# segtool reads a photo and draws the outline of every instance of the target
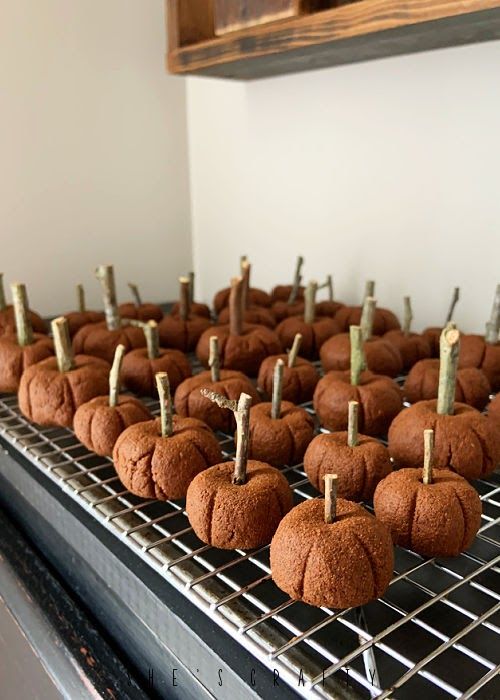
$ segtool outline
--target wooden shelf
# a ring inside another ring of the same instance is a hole
[[[491,40],[500,38],[500,0],[365,0],[308,15],[269,23],[217,37],[213,36],[213,19],[209,14],[212,2],[205,0],[183,0],[204,7],[198,31],[192,31],[197,21],[193,4],[188,24],[189,31],[182,35],[179,29],[180,0],[167,0],[169,47],[167,58],[168,71],[177,74],[194,74],[248,80],[419,51]]]

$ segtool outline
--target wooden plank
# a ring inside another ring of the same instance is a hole
[[[214,29],[214,13],[213,0],[166,0],[167,32],[170,46],[175,49],[211,39],[215,36]]]
[[[250,79],[392,55],[446,46],[500,38],[500,0],[393,0],[363,0],[358,2],[317,13],[244,30],[187,47],[170,51],[167,60],[169,71],[176,73],[199,73],[229,78]]]

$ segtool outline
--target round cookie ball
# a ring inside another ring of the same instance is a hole
[[[210,320],[203,317],[191,314],[185,321],[178,316],[166,315],[158,325],[161,345],[168,348],[173,348],[183,352],[190,352],[194,350],[200,337],[206,330],[211,328],[212,324]]]
[[[311,400],[320,377],[318,372],[314,365],[309,361],[301,357],[297,357],[293,367],[287,366],[288,356],[285,354],[271,356],[264,359],[261,364],[258,375],[257,384],[260,390],[269,398],[272,396],[273,378],[274,369],[277,361],[281,359],[285,364],[283,371],[282,399],[297,404],[305,403]]]
[[[113,460],[118,476],[125,487],[132,493],[143,498],[163,500],[184,498],[190,483],[195,476],[221,460],[221,453],[219,443],[208,426],[202,422],[192,418],[183,418],[173,415],[173,434],[167,437],[162,437],[159,419],[135,424],[126,429],[117,439],[113,452]]]
[[[406,399],[412,404],[424,400],[436,399],[438,395],[439,377],[439,371],[440,363],[438,359],[425,359],[416,363],[409,373],[405,381],[403,392]],[[468,404],[479,410],[483,409],[488,402],[491,389],[488,380],[482,370],[475,368],[465,368],[457,371],[456,380],[456,389],[455,398],[457,402]]]
[[[248,454],[250,458],[276,466],[293,465],[301,463],[306,449],[314,435],[314,422],[312,417],[303,409],[287,401],[282,401],[280,417],[275,419],[271,416],[272,403],[260,403],[252,407],[250,411],[250,425]]]
[[[36,333],[32,335],[34,341],[31,345],[19,346],[16,336],[7,335],[0,337],[0,392],[5,393],[17,393],[22,374],[28,367],[54,355],[54,349],[52,340],[46,335]]]
[[[400,352],[393,344],[382,338],[372,337],[365,341],[363,347],[368,369],[376,374],[392,377],[399,376],[403,370],[403,362]],[[349,333],[341,333],[331,338],[325,342],[320,351],[320,359],[325,371],[333,370],[338,371],[348,370],[350,366],[351,349]]]
[[[0,311],[0,336],[5,335],[16,335],[16,324],[14,308],[12,305],[7,305],[4,309]],[[33,332],[41,334],[47,334],[47,327],[45,321],[36,313],[30,310],[29,312],[29,316]]]
[[[104,313],[95,311],[88,310],[90,311],[75,311],[64,314],[64,316],[67,320],[70,337],[73,338],[82,327],[91,324],[104,322]]]
[[[471,407],[460,403],[454,403],[454,415],[441,415],[437,413],[437,400],[430,400],[419,402],[401,412],[394,420],[389,430],[388,438],[390,454],[397,467],[421,467],[424,459],[424,447],[421,437],[425,429],[433,429],[435,434],[434,465],[436,469],[451,469],[467,479],[476,479],[492,473],[500,464],[500,432],[494,422]]]
[[[295,507],[282,520],[271,543],[270,560],[272,577],[277,586],[292,598],[315,606],[341,609],[363,605],[383,595],[391,580],[393,568],[393,546],[388,528],[370,514],[361,506],[338,497],[337,502],[337,516],[333,523],[324,523],[324,499],[308,500]]]
[[[394,313],[387,309],[377,306],[374,312],[372,334],[376,336],[382,336],[389,331],[394,330],[398,330],[402,327]],[[348,332],[351,325],[360,325],[362,314],[362,306],[343,306],[337,313],[335,319],[342,332]]]
[[[310,324],[299,317],[289,317],[281,322],[276,328],[276,332],[283,348],[288,348],[292,346],[295,337],[298,332],[302,335],[301,353],[304,358],[311,359],[317,359],[320,349],[327,340],[339,332],[339,328],[336,322],[332,319],[324,317],[318,318]]]
[[[211,312],[209,306],[203,303],[199,302],[192,301],[190,304],[190,311],[191,315],[196,316],[200,316],[207,319],[211,319]],[[175,316],[180,316],[181,305],[179,301],[173,304],[173,305],[170,311],[170,315]]]
[[[247,295],[247,303],[251,306],[260,306],[268,308],[272,306],[272,299],[268,293],[260,289],[249,287]],[[229,306],[229,299],[231,290],[230,286],[217,292],[213,300],[213,306],[217,315],[219,315],[223,308]]]
[[[74,415],[73,428],[76,436],[85,447],[101,456],[111,456],[117,439],[122,432],[131,425],[144,421],[152,420],[151,412],[138,399],[125,395],[119,395],[116,406],[109,406],[109,396],[98,396],[79,406]]]
[[[145,322],[152,320],[159,322],[163,317],[163,310],[159,305],[151,303],[142,303],[138,305],[131,302],[119,304],[118,310],[120,317],[124,319],[133,319]]]
[[[236,425],[233,413],[219,406],[201,394],[201,389],[208,389],[231,400],[237,400],[242,392],[251,396],[253,406],[261,401],[260,396],[249,379],[241,372],[230,370],[220,370],[220,380],[213,383],[210,371],[205,371],[183,381],[177,388],[174,399],[175,410],[180,416],[197,418],[203,421],[214,430],[229,434],[233,432]]]
[[[409,371],[418,361],[432,357],[432,348],[428,339],[422,335],[415,333],[409,333],[407,336],[402,330],[393,330],[386,333],[382,338],[389,342],[397,348],[401,356],[403,364],[403,371]]]
[[[350,371],[340,372],[330,371],[319,382],[314,393],[313,402],[314,408],[322,426],[333,431],[346,431],[348,424],[348,402],[355,400],[360,404],[359,413],[359,432],[371,436],[385,436],[391,423],[403,407],[401,391],[396,383],[388,377],[376,375],[369,371],[362,372],[359,385],[355,386],[351,385]]]
[[[242,316],[244,323],[259,324],[274,329],[276,325],[276,320],[272,311],[273,310],[263,307],[255,306],[251,306],[244,310],[243,311]],[[218,319],[219,326],[229,323],[230,317],[229,307],[225,307],[220,313]]]
[[[500,390],[500,343],[490,344],[486,342],[484,336],[471,334],[467,335],[462,335],[460,341],[460,349],[458,369],[474,367],[480,368],[487,377],[494,392]]]
[[[278,470],[264,463],[249,459],[247,466],[247,476],[245,484],[237,485],[232,482],[234,463],[230,462],[219,464],[199,474],[190,484],[186,500],[186,512],[190,523],[199,539],[207,544],[223,549],[253,549],[269,543],[280,521],[293,505],[292,492],[286,479]]]
[[[316,436],[307,449],[304,459],[304,469],[312,485],[319,491],[324,493],[324,478],[326,474],[336,473],[338,494],[343,498],[354,501],[367,501],[371,499],[378,483],[385,477],[393,471],[388,450],[376,439],[359,434],[357,446],[349,447],[347,440],[348,436],[347,431],[331,433],[324,433]]]
[[[153,359],[149,359],[147,348],[139,348],[126,354],[123,360],[121,374],[124,386],[131,391],[141,396],[156,396],[155,374],[159,372],[167,372],[172,391],[187,378],[191,376],[191,366],[186,356],[178,350],[167,350],[159,347],[159,356]]]
[[[234,335],[230,333],[230,325],[218,326],[207,329],[200,338],[196,350],[196,354],[203,366],[208,367],[208,363],[210,351],[210,336],[217,336],[219,345],[220,361],[221,366],[225,368],[240,371],[249,376],[256,376],[261,363],[267,356],[280,353],[282,349],[278,337],[274,331],[264,326],[244,323],[241,335]]]
[[[447,557],[456,556],[470,547],[480,526],[482,508],[479,496],[474,488],[463,478],[447,469],[433,469],[432,483],[426,485],[422,481],[422,469],[414,468],[404,468],[390,474],[377,486],[374,497],[375,516],[388,526],[394,543],[427,557]]]
[[[116,347],[120,344],[124,345],[126,353],[137,348],[145,347],[146,343],[145,337],[142,329],[129,325],[125,325],[115,330],[108,330],[106,323],[102,322],[83,326],[76,334],[73,339],[73,349],[76,354],[83,354],[92,356],[103,359],[111,364],[113,360]]]
[[[18,396],[20,412],[34,423],[46,426],[72,427],[75,409],[96,396],[105,395],[108,390],[109,364],[102,359],[77,354],[74,358],[74,368],[66,372],[59,372],[56,357],[50,357],[27,368],[21,376]]]

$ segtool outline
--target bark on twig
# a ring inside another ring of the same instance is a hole
[[[25,346],[33,344],[34,340],[33,331],[29,311],[29,307],[26,288],[24,284],[18,283],[12,283],[11,288],[15,317],[17,340],[19,346]]]
[[[272,398],[272,403],[271,416],[274,420],[280,418],[281,412],[282,393],[283,381],[284,363],[282,359],[278,359],[275,365],[273,377]]]
[[[141,306],[142,302],[140,293],[138,287],[135,283],[129,282],[128,281],[128,286],[132,294],[134,301],[134,302],[137,307]]]
[[[120,379],[121,366],[125,352],[125,345],[119,344],[116,348],[112,365],[109,376],[109,406],[114,407],[117,405],[121,382]]]
[[[302,334],[297,333],[294,338],[293,344],[291,348],[288,353],[288,367],[294,367],[296,363],[297,358],[302,340]]]
[[[158,358],[160,345],[159,336],[158,326],[157,322],[151,319],[146,323],[144,323],[143,328],[145,334],[147,347],[148,358],[152,360]]]
[[[325,486],[325,513],[324,515],[325,523],[330,524],[334,522],[336,518],[337,485],[337,474],[326,474],[324,478]]]
[[[249,424],[250,408],[252,400],[248,394],[242,393],[237,404],[237,410],[235,414],[237,428],[236,449],[236,453],[234,465],[233,479],[233,483],[237,485],[243,485],[246,481],[246,473],[248,457],[249,429]]]
[[[209,357],[208,364],[210,368],[211,372],[211,379],[214,383],[220,381],[220,359],[218,341],[218,337],[214,335],[210,336],[209,347]]]
[[[116,330],[120,328],[121,322],[118,310],[113,266],[111,265],[101,265],[96,270],[96,278],[100,281],[102,289],[105,317],[108,330]]]
[[[410,334],[411,325],[413,318],[411,302],[411,298],[408,296],[404,296],[404,309],[403,332],[407,338]]]
[[[460,288],[455,286],[453,293],[452,299],[446,319],[445,325],[452,321],[453,316],[455,308],[459,300],[460,294]]]
[[[181,321],[187,321],[189,317],[190,313],[190,300],[189,279],[186,277],[179,277],[180,289],[179,314]]]
[[[362,371],[366,368],[366,363],[363,346],[362,330],[360,326],[350,326],[350,363],[351,385],[355,386],[359,385]]]
[[[423,477],[423,483],[427,485],[432,483],[433,477],[432,471],[433,467],[434,441],[434,432],[431,428],[424,430],[424,454]]]
[[[189,296],[190,304],[192,305],[194,301],[194,289],[195,275],[193,271],[188,272],[189,286]]]
[[[315,314],[316,298],[317,286],[318,286],[316,281],[311,281],[307,286],[305,293],[304,322],[312,324],[315,320]]]
[[[364,341],[368,340],[372,337],[374,318],[376,305],[376,301],[372,296],[367,296],[364,301],[360,324],[362,331],[362,336]]]
[[[67,372],[74,368],[74,357],[69,332],[67,319],[63,317],[58,317],[51,322],[51,326],[54,339],[54,343],[58,367],[60,372]]]
[[[442,332],[440,338],[440,365],[437,409],[437,413],[443,415],[453,415],[454,411],[454,406],[456,383],[456,376],[458,361],[460,341],[460,334],[454,323],[449,323]]]
[[[80,313],[85,313],[86,311],[85,293],[84,288],[82,284],[76,284],[77,302],[77,308]]]
[[[0,311],[4,311],[6,308],[6,302],[4,286],[3,277],[3,273],[0,273]]]
[[[347,441],[349,447],[356,447],[358,444],[358,426],[359,404],[358,402],[353,400],[348,402],[348,432]]]
[[[230,335],[241,335],[243,328],[243,310],[242,305],[243,281],[241,277],[231,278],[231,288],[229,301],[230,319]]]
[[[367,280],[365,285],[365,289],[364,300],[368,297],[374,297],[375,295],[375,281],[373,280]]]
[[[302,278],[301,274],[301,270],[304,262],[304,258],[302,256],[298,256],[297,258],[295,271],[293,283],[291,291],[288,300],[288,305],[294,304],[296,302]]]
[[[169,381],[167,372],[158,372],[156,375],[156,382],[160,405],[161,433],[162,437],[168,437],[172,435],[173,431],[173,412]]]
[[[486,332],[485,339],[488,344],[496,344],[498,340],[500,324],[500,283],[496,288],[495,295],[490,318],[489,322],[486,325]]]

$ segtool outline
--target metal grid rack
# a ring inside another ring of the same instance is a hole
[[[482,527],[469,551],[453,559],[425,559],[408,550],[396,547],[394,577],[384,597],[361,608],[339,611],[312,607],[290,599],[271,582],[268,545],[252,552],[218,550],[199,542],[188,523],[183,503],[147,501],[134,496],[122,487],[110,460],[96,456],[81,445],[70,430],[34,426],[20,414],[15,396],[0,397],[0,434],[34,464],[165,579],[264,664],[292,686],[299,696],[310,698],[492,698],[500,696],[500,480],[499,474],[474,482],[483,503]],[[298,502],[317,495],[299,464],[283,469]],[[234,457],[233,436],[218,434],[224,458]],[[154,413],[160,412],[156,401],[147,402]],[[312,404],[304,404],[305,409],[313,414]]]

